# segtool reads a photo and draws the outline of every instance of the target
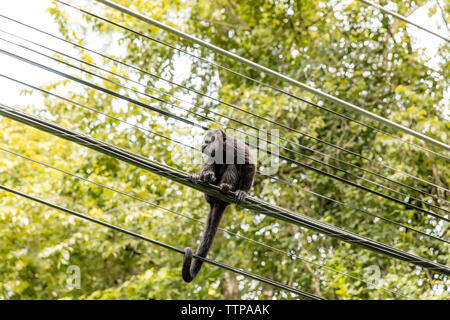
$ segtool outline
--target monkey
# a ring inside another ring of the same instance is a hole
[[[190,175],[192,181],[196,183],[203,182],[207,182],[218,186],[221,192],[226,193],[230,191],[235,192],[235,198],[237,203],[244,201],[253,184],[256,171],[256,157],[251,149],[243,141],[225,134],[224,130],[218,129],[211,129],[206,133],[201,148],[201,152],[207,156],[201,167],[200,172]],[[205,199],[208,203],[210,207],[206,222],[205,227],[196,255],[206,258],[211,247],[221,219],[224,212],[229,203],[205,194]],[[191,248],[187,247],[183,256],[182,278],[185,282],[189,283],[196,277],[202,266],[203,262],[195,258],[192,263],[193,253]]]

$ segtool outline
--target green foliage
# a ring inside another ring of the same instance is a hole
[[[270,68],[442,141],[449,142],[450,128],[448,113],[449,44],[440,46],[441,65],[435,71],[429,68],[423,52],[413,49],[406,25],[356,1],[232,1],[228,0],[166,1],[123,1],[118,2]],[[295,296],[207,265],[192,284],[183,283],[180,276],[181,256],[6,193],[0,192],[0,299],[213,299],[234,298],[257,299],[295,299]],[[232,205],[220,226],[266,245],[218,232],[211,258],[331,299],[380,299],[397,298],[448,299],[450,282],[447,277],[360,248]],[[392,167],[446,188],[450,186],[450,167],[446,160],[385,135],[357,125],[199,60],[182,58],[182,54],[152,41],[59,5],[53,5],[49,10],[65,38],[83,45],[88,38],[107,39],[103,52],[114,54],[109,48],[118,45],[125,51],[118,58],[145,70],[215,96],[253,112],[376,160],[380,158]],[[203,225],[1,151],[0,183],[181,248],[195,245]],[[7,119],[0,118],[0,139],[3,147],[203,221],[208,209],[200,193],[145,171]],[[253,194],[262,199],[444,264],[450,265],[450,246],[379,220],[351,208],[345,207],[258,175]],[[50,96],[45,96],[44,105],[22,107],[28,112],[185,171],[196,171],[198,164],[191,161],[188,151],[138,128],[129,126]],[[292,181],[299,186],[441,237],[450,237],[449,226],[410,209],[281,160],[277,177]],[[200,139],[201,133],[153,112],[85,87],[74,86],[70,80],[42,87],[85,105],[150,130],[193,144]],[[94,6],[86,8],[123,25],[260,80],[384,130],[389,130],[358,115],[266,75],[113,10]],[[196,95],[192,100],[195,104],[265,129],[279,128],[281,136],[443,198],[449,197],[442,190],[298,135]],[[181,105],[168,95],[183,96],[186,92],[155,79],[78,49],[80,59],[92,63],[107,63],[109,70],[164,90],[166,94],[140,87],[103,72],[104,77]],[[84,79],[187,118],[205,122],[143,95],[137,95],[109,82],[84,74]],[[371,287],[362,281],[305,262],[300,257],[370,282],[368,268],[375,265],[379,268],[385,290],[399,289],[398,295]],[[68,268],[73,264],[81,269],[81,289],[67,287]],[[425,1],[396,1],[404,16]],[[282,145],[336,165],[340,164],[279,140]],[[280,150],[282,154],[334,173],[331,169],[310,162],[300,155]],[[381,180],[347,165],[346,170],[375,181]],[[421,141],[398,132],[392,132],[404,140],[422,145]],[[180,64],[188,65],[189,73],[180,78]],[[224,124],[245,129],[225,119],[216,118]],[[431,198],[415,193],[416,198],[427,201]],[[191,110],[203,113],[199,107],[188,106]],[[405,193],[412,190],[390,185]]]

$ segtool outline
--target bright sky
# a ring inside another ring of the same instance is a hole
[[[15,0],[13,1],[0,1],[0,13],[4,15],[53,32],[56,32],[56,25],[51,18],[45,11],[50,2],[45,0]],[[58,77],[47,72],[40,71],[14,59],[6,56],[0,53],[0,73],[39,85],[45,83],[59,80]],[[0,77],[0,102],[9,105],[24,105],[28,103],[38,103],[38,95],[31,97],[20,96],[21,86],[15,84],[9,80],[4,79]],[[10,32],[27,37],[37,42],[49,43],[48,37],[43,36],[36,33],[32,33],[27,29],[0,17],[0,30]],[[12,46],[0,40],[0,49],[11,50]],[[15,39],[0,32],[0,37],[4,39]]]
[[[51,1],[47,0],[16,0],[12,1],[0,1],[0,13],[4,15],[40,28],[55,34],[59,34],[56,25],[53,21],[52,17],[45,11],[50,5]],[[13,58],[0,54],[0,73],[37,85],[54,82],[60,80],[61,78],[50,73],[28,65]],[[30,96],[20,95],[20,90],[24,87],[0,77],[0,102],[11,106],[20,105],[33,104],[39,106],[42,100],[41,95],[37,94]],[[63,45],[58,41],[4,19],[0,17],[0,30],[11,32],[25,37],[36,42],[61,50],[75,53],[72,48]],[[413,36],[415,48],[424,48],[428,57],[438,58],[436,52],[437,48],[444,40],[440,39],[414,27],[410,26],[408,30]],[[427,14],[427,7],[418,10],[408,18],[416,22],[437,30],[440,25],[439,33],[449,35],[443,24],[440,14],[437,14],[430,19]],[[0,49],[9,50],[57,68],[63,71],[66,70],[55,63],[51,63],[45,59],[13,46],[0,40]],[[0,32],[0,37],[15,41],[21,43],[17,39]],[[395,10],[394,6],[389,8]],[[90,43],[88,47],[93,47]]]

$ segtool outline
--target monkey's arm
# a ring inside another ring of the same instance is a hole
[[[195,173],[190,175],[191,179],[195,182],[197,183],[201,181],[213,183],[216,181],[216,177],[214,171],[214,164],[209,164],[205,162],[204,162],[201,167],[199,173]]]

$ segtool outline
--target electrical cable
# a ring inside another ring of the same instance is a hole
[[[408,128],[353,104],[314,88],[268,68],[256,63],[202,40],[162,23],[154,19],[149,18],[144,15],[108,0],[95,0],[98,2],[132,16],[140,20],[169,32],[200,45],[208,48],[218,53],[257,69],[267,74],[269,74],[296,86],[306,90],[330,101],[332,101],[369,117],[384,124],[405,132],[427,142],[450,151],[450,145],[434,139],[428,136]],[[59,0],[54,1],[67,5],[63,1]]]
[[[123,123],[127,125],[149,133],[180,145],[186,148],[188,148],[197,152],[201,152],[199,149],[190,145],[166,136],[138,125],[133,124],[119,118],[112,116],[107,113],[98,110],[61,96],[51,92],[20,81],[1,74],[0,76],[15,82],[39,91],[47,95],[53,96],[69,103],[102,115]],[[337,200],[298,186],[286,181],[269,175],[264,174],[258,171],[257,173],[261,175],[290,186],[324,199],[331,201],[345,207],[353,209],[372,216],[379,219],[399,226],[403,228],[423,235],[446,243],[450,243],[450,241],[445,239],[422,231],[387,218],[383,217],[362,209]]]
[[[221,192],[217,186],[202,182],[198,183],[193,182],[189,175],[180,170],[178,170],[109,144],[57,125],[40,119],[0,103],[0,115],[15,120],[59,137],[76,143],[149,171],[207,194],[214,197],[230,203],[236,203],[235,194],[231,192],[225,193]],[[404,251],[378,242],[337,227],[328,224],[298,213],[263,201],[250,196],[248,196],[240,205],[245,208],[304,227],[308,228],[353,244],[405,261],[443,274],[450,275],[450,267],[438,263]]]
[[[102,87],[49,67],[4,50],[0,48],[0,53],[4,54],[27,63],[69,79],[124,100],[153,111],[158,112],[164,115],[205,130],[208,130],[209,128],[196,123],[184,118],[158,108],[152,106]],[[320,174],[322,174],[339,181],[384,198],[400,204],[404,205],[408,208],[412,208],[425,214],[450,222],[450,218],[422,208],[418,206],[411,204],[380,192],[369,188],[331,173],[318,169],[309,165],[272,152],[261,148],[257,146],[253,146],[258,149],[305,168]],[[159,98],[151,96],[154,99],[163,103],[175,106],[169,102]],[[105,77],[104,80],[111,81]],[[442,208],[440,209],[445,211],[447,210]]]
[[[53,166],[26,156],[22,154],[0,147],[0,150],[5,152],[22,158],[40,165],[84,181],[89,183],[112,191],[143,203],[163,210],[172,214],[204,225],[205,222],[159,205],[150,201],[137,197],[129,193],[110,187],[65,170]],[[332,268],[320,263],[313,262],[296,254],[294,255],[287,251],[271,246],[267,244],[228,230],[220,227],[218,229],[236,238],[240,238],[250,242],[252,242],[269,249],[284,254],[294,260],[298,259],[306,263],[314,265],[321,269],[331,271],[345,276],[354,280],[360,281],[369,285],[369,287],[372,283],[355,276],[349,274]],[[409,298],[398,293],[400,289],[396,288],[392,290],[381,287],[379,288],[394,295],[401,295],[402,297]]]
[[[79,8],[60,0],[52,0],[68,7],[118,27],[150,40],[168,47],[172,49],[219,68],[237,75],[258,84],[269,88],[278,92],[326,111],[354,122],[358,124],[372,129],[398,140],[398,141],[412,145],[424,150],[440,156],[450,161],[450,158],[439,153],[397,137],[383,130],[375,128],[360,121],[351,118],[299,97],[286,91],[266,83],[260,81],[230,69],[207,59],[197,56],[179,48],[157,39],[131,29],[100,16],[80,8]],[[363,159],[376,163],[375,161],[346,149],[342,150],[338,146],[331,144],[292,128],[286,126],[272,120],[260,116],[217,99],[211,98],[230,107],[236,108],[243,112],[247,113],[276,125],[297,133],[319,142],[327,144],[342,151],[344,151],[362,158]],[[389,166],[385,166],[393,170],[397,170]]]
[[[55,53],[102,71],[115,76],[155,91],[196,107],[198,107],[204,110],[219,116],[248,127],[255,130],[259,129],[256,127],[201,106],[196,105],[150,86],[131,79],[119,74],[69,55],[24,38],[0,29],[1,32],[22,40],[44,49]],[[340,162],[376,176],[388,181],[434,198],[439,202],[441,200],[450,203],[450,201],[442,199],[435,195],[425,191],[417,189],[411,186],[386,177],[380,174],[356,165],[302,145],[299,145],[303,148],[331,159],[335,161]],[[329,165],[306,155],[302,153],[285,147],[272,142],[272,141],[264,139],[214,120],[206,116],[201,115],[181,107],[176,107],[224,127],[232,129],[244,134],[271,144],[275,146],[302,156],[313,161],[318,162],[329,167]],[[68,66],[84,72],[86,71],[56,58],[49,56],[25,46],[13,42],[2,38],[0,40],[1,40],[35,53],[57,62],[62,63]],[[388,190],[399,194],[405,197],[424,203],[424,204],[450,213],[450,212],[440,207],[428,202],[416,198],[404,193],[388,188]],[[134,89],[131,89],[108,79],[101,77],[104,80],[134,91]],[[373,181],[354,175],[357,178],[373,184]],[[387,187],[383,185],[376,185],[385,188]],[[146,93],[138,92],[138,93],[146,95]],[[92,75],[94,74],[87,72]],[[333,165],[332,167],[336,169]],[[336,170],[341,170],[340,168]]]
[[[396,18],[414,26],[431,34],[444,40],[448,42],[450,42],[450,38],[440,34],[434,31],[414,22],[407,18],[399,14],[379,5],[367,0],[359,0],[360,2],[378,9],[383,12],[388,14]]]
[[[202,93],[198,91],[176,83],[172,81],[168,80],[139,68],[98,52],[82,46],[34,27],[0,14],[0,16],[11,21],[59,40],[100,56],[104,58],[133,69],[155,78],[177,86],[189,91],[209,98],[220,103],[234,108],[283,127],[283,125],[257,115],[233,105]],[[305,136],[319,142],[326,144],[350,154],[357,156],[364,160],[368,161],[374,164],[380,165],[384,167],[407,176],[414,179],[428,184],[440,189],[448,190],[447,189],[397,169],[390,167],[382,162],[378,162],[346,149],[327,142],[318,138],[309,135],[302,132],[297,132]],[[311,148],[302,145],[282,137],[268,133],[275,137],[314,152],[318,152]],[[416,146],[430,152],[434,153],[435,152],[417,145]],[[392,137],[413,145],[416,145],[393,136]],[[449,160],[450,159],[440,154],[436,154]],[[287,128],[291,130],[295,130],[288,127]],[[305,102],[313,104],[309,102],[305,100]],[[380,131],[375,128],[372,129]],[[440,199],[447,202],[447,200]],[[104,18],[98,17],[98,18],[102,19]],[[151,38],[156,41],[158,40]],[[75,9],[82,10],[77,8]]]
[[[2,185],[0,185],[0,189],[28,199],[78,217],[79,218],[95,223],[114,230],[128,235],[179,253],[184,255],[184,250],[167,244],[144,236],[142,235],[122,228],[94,218],[84,214],[68,209],[29,195]],[[206,258],[204,258],[194,254],[193,257],[202,261],[227,270],[275,287],[288,291],[313,300],[326,300],[321,297],[309,293],[275,281],[267,278],[262,277],[234,267]]]

